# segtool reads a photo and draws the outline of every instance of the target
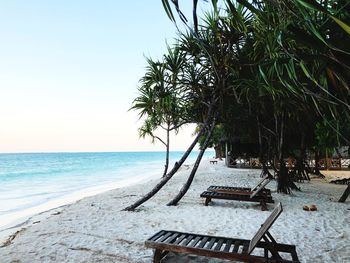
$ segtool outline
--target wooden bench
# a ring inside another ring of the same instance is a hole
[[[154,249],[153,262],[158,263],[170,252],[184,253],[216,258],[245,262],[272,262],[295,263],[300,262],[297,255],[295,245],[290,245],[277,243],[268,230],[281,213],[283,209],[281,203],[279,203],[251,240],[214,236],[204,235],[174,231],[161,230],[150,238],[145,243],[145,247]]]
[[[267,203],[275,203],[271,195],[271,191],[264,188],[271,180],[265,180],[253,191],[244,190],[247,188],[237,189],[233,191],[228,192],[218,191],[204,191],[200,196],[201,198],[205,198],[205,204],[206,206],[214,199],[232,200],[236,201],[259,202],[263,211],[267,209]]]

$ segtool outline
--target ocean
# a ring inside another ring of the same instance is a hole
[[[0,154],[0,230],[5,229],[35,214],[63,205],[73,202],[82,198],[109,190],[134,184],[154,178],[161,178],[164,167],[165,157],[165,152],[110,152],[106,153],[32,153]],[[170,152],[170,170],[175,162],[179,160],[184,152]],[[193,164],[198,152],[193,152],[185,162],[187,164]],[[207,151],[202,159],[210,158],[214,155],[213,151]]]

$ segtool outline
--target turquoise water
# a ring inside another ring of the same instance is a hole
[[[113,153],[34,153],[12,154],[0,154],[0,229],[2,220],[4,226],[10,221],[8,217],[15,218],[21,215],[24,216],[20,212],[33,208],[43,206],[43,204],[64,199],[67,203],[73,194],[83,197],[89,194],[136,183],[145,180],[152,178],[160,178],[163,170],[165,156],[163,152],[117,152]],[[171,152],[171,160],[170,165],[179,160],[183,152]],[[193,152],[185,163],[190,164],[194,163],[197,152]],[[208,151],[203,158],[208,158],[213,156],[213,152]],[[34,211],[39,213],[40,209]]]

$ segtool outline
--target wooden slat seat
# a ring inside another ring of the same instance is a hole
[[[209,187],[208,187],[207,191],[215,192],[230,193],[234,194],[239,193],[247,193],[251,194],[253,192],[251,188],[236,187],[224,186],[219,186],[213,185]],[[261,192],[265,192],[269,195],[271,195],[271,190],[269,189],[264,188]]]
[[[200,197],[205,198],[205,204],[206,206],[214,199],[232,200],[239,201],[256,202],[260,203],[262,211],[267,209],[267,203],[274,203],[274,201],[271,195],[271,191],[266,191],[268,190],[264,188],[269,182],[269,180],[265,180],[260,183],[258,188],[254,189],[254,191],[240,191],[238,190],[229,192],[215,191],[204,191],[200,196]]]
[[[282,213],[282,205],[278,204],[274,210],[260,228],[252,240],[205,235],[162,230],[154,235],[145,242],[146,247],[155,249],[153,262],[159,263],[164,256],[169,252],[184,253],[216,258],[246,262],[274,262],[295,263],[299,262],[295,245],[290,245],[277,243],[268,231],[271,226],[277,218]],[[256,249],[257,253],[260,249],[260,255],[256,253],[252,254]],[[279,253],[283,253],[283,259],[281,254]],[[183,238],[185,236],[188,238]]]
[[[232,194],[216,192],[205,191],[199,196],[204,197],[208,197],[218,199],[222,199],[233,200],[244,201],[259,202],[261,198],[266,198],[266,201],[269,203],[274,203],[274,200],[273,200],[271,195],[266,195],[266,197],[258,195],[253,197],[252,199],[250,196],[250,194]]]
[[[213,186],[208,187],[207,191],[222,192],[228,193],[243,192],[253,192],[256,190],[263,184],[265,185],[271,181],[271,180],[268,175],[267,175],[263,177],[254,188],[242,187],[223,186],[211,185]],[[264,189],[266,188],[262,189],[267,192],[269,194],[271,194],[271,190],[269,189]]]

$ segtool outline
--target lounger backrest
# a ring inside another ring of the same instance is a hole
[[[252,198],[260,192],[260,191],[272,180],[268,179],[264,181],[263,181],[258,188],[254,190],[250,196],[250,198]]]
[[[257,244],[262,238],[272,225],[282,212],[283,211],[281,202],[275,208],[270,215],[261,226],[260,228],[252,239],[251,239],[247,253],[249,254],[253,251]]]
[[[259,188],[259,187],[264,181],[269,179],[269,175],[265,175],[258,183],[252,190],[253,191],[254,191]]]

